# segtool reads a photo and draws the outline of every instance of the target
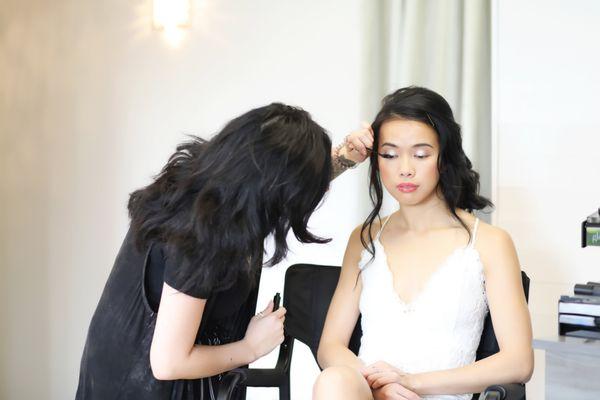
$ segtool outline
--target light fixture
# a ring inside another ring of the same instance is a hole
[[[153,25],[155,29],[164,31],[165,38],[172,46],[177,47],[183,39],[184,35],[182,28],[188,28],[191,24],[191,7],[190,0],[153,0]]]
[[[190,0],[154,0],[153,5],[153,21],[155,29],[165,29],[165,30],[177,28],[190,27],[190,8],[191,10]]]

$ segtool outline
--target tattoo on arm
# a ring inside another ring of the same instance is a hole
[[[343,144],[335,148],[332,158],[332,176],[331,180],[335,179],[345,171],[350,168],[357,166],[355,162],[339,154],[339,152]]]

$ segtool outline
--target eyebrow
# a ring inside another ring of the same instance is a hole
[[[423,147],[428,147],[433,148],[433,146],[427,143],[420,143],[413,145],[412,148]],[[382,147],[385,146],[389,146],[394,148],[398,148],[398,146],[392,143],[386,142],[381,145]]]

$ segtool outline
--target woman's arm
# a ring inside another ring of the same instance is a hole
[[[150,352],[150,362],[154,377],[161,380],[194,379],[215,375],[250,363],[261,357],[283,342],[283,324],[285,308],[272,312],[272,301],[264,312],[262,317],[256,316],[252,318],[243,340],[219,346],[196,345],[195,341],[204,309],[206,300],[193,297],[178,291],[165,283],[163,290]]]
[[[339,176],[345,171],[366,160],[373,145],[373,132],[370,126],[365,123],[362,129],[353,132],[347,136],[342,144],[332,149],[332,167],[333,173],[332,180]]]
[[[486,235],[479,234],[479,244],[486,280],[486,292],[495,333],[500,349],[498,353],[469,365],[460,368],[409,375],[399,374],[399,383],[415,391],[421,395],[438,394],[479,393],[492,384],[517,383],[526,383],[533,373],[533,359],[531,322],[523,289],[520,266],[513,242],[508,234],[502,230],[488,225],[482,228],[487,231]]]
[[[341,365],[350,366],[359,370],[364,363],[347,348],[360,313],[358,306],[362,285],[358,276],[359,270],[358,266],[362,249],[362,245],[360,241],[360,226],[353,231],[350,237],[345,254],[339,280],[336,289],[329,307],[323,331],[320,341],[317,356],[320,366],[324,369],[328,367]]]

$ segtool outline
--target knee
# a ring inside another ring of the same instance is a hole
[[[315,382],[313,389],[315,394],[329,392],[330,390],[334,390],[338,391],[342,388],[349,388],[358,386],[362,377],[358,371],[350,367],[344,366],[336,366],[327,368],[320,373]]]
[[[319,375],[316,381],[315,385],[330,383],[342,383],[346,381],[350,380],[353,375],[353,371],[350,367],[342,366],[335,366],[324,369]]]

